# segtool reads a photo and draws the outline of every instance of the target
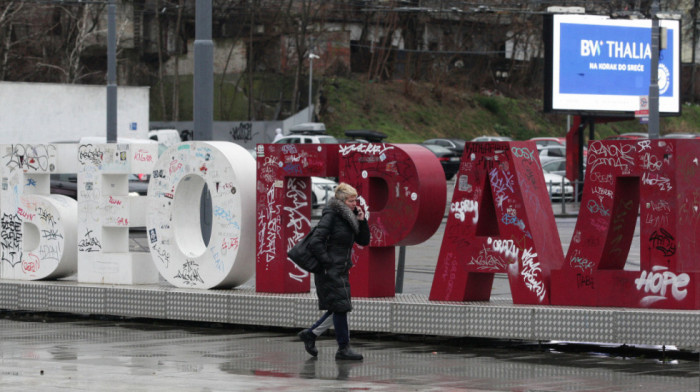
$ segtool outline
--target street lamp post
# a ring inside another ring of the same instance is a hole
[[[117,140],[117,95],[116,72],[116,6],[114,0],[109,0],[108,7],[108,27],[107,58],[108,62],[107,83],[107,95],[106,100],[107,106],[106,125],[106,139],[107,143],[115,143]]]
[[[309,52],[309,82],[308,105],[308,110],[309,114],[308,116],[309,122],[313,121],[312,98],[312,91],[313,69],[313,59],[319,59],[319,56]]]

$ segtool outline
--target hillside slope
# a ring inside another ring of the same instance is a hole
[[[335,78],[323,80],[319,120],[325,122],[330,134],[342,137],[346,129],[370,129],[383,132],[388,135],[387,141],[399,143],[417,143],[428,138],[441,137],[454,137],[468,140],[481,135],[494,135],[509,136],[516,140],[524,140],[537,136],[566,136],[566,115],[543,113],[541,97],[512,99],[493,92],[471,93],[447,87],[437,88],[429,84],[401,81],[392,81],[379,83],[363,82],[356,80]],[[661,119],[661,133],[700,131],[700,107],[696,105],[684,105],[682,116]],[[648,132],[647,126],[634,119],[606,124],[596,124],[596,139],[626,132]]]

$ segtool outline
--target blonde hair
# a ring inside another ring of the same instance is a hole
[[[341,182],[335,189],[335,198],[341,201],[344,201],[350,197],[357,197],[358,193],[356,189],[347,183]]]

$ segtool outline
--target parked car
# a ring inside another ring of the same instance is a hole
[[[432,139],[428,139],[423,142],[424,145],[436,145],[444,147],[457,153],[461,155],[463,153],[466,141],[462,139],[450,138],[436,138]]]
[[[553,158],[550,160],[546,161],[546,163],[542,163],[543,172],[553,174],[559,175],[566,178],[566,158]],[[584,165],[584,178],[578,180],[577,183],[572,185],[576,190],[579,197],[582,196],[585,177],[585,163]]]
[[[700,139],[700,133],[672,133],[661,136],[661,138],[670,139]]]
[[[285,144],[332,144],[339,143],[335,137],[326,134],[325,123],[316,123],[310,122],[308,123],[303,123],[292,126],[289,130],[289,134],[275,141],[274,143]]]
[[[543,172],[545,181],[550,198],[550,200],[555,201],[561,201],[562,197],[564,197],[566,201],[570,201],[574,199],[574,188],[570,181],[564,177],[560,175],[551,173]]]
[[[566,158],[557,158],[548,161],[542,164],[542,168],[544,172],[556,174],[560,175],[565,176],[566,172]]]
[[[513,141],[513,139],[509,137],[501,136],[478,136],[480,137],[476,137],[471,140],[473,142],[481,142],[500,141]]]
[[[555,158],[566,158],[566,147],[562,146],[549,146],[539,147],[538,145],[538,151],[540,160],[543,164]]]
[[[318,144],[335,144],[340,142],[336,138],[330,135],[304,135],[298,134],[294,135],[284,136],[275,142],[273,143],[284,144],[307,144],[311,143]]]
[[[354,130],[346,130],[344,135],[351,139],[342,142],[351,143],[382,143],[387,136],[387,135],[382,132],[371,130],[359,129]]]
[[[159,143],[158,150],[158,156],[160,157],[164,151],[166,151],[168,148],[181,142],[181,138],[179,132],[175,129],[160,129],[158,130],[150,130],[148,133],[148,138]]]
[[[629,133],[625,133],[613,136],[606,137],[605,140],[633,140],[648,139],[649,137],[648,133],[635,132],[631,132]]]
[[[50,174],[50,192],[53,194],[58,194],[65,195],[77,200],[77,174]],[[148,185],[148,178],[140,179],[138,175],[134,174],[128,174],[128,181],[129,182],[128,189],[130,195],[139,195],[143,196],[147,195]]]
[[[553,146],[566,146],[566,138],[562,137],[534,137],[528,140],[534,141],[538,147]]]
[[[431,144],[420,144],[435,154],[443,168],[445,174],[445,178],[448,180],[452,179],[459,170],[461,158],[461,154],[440,146]]]
[[[311,177],[312,187],[312,208],[317,208],[321,206],[326,204],[330,197],[334,196],[335,189],[338,185],[338,183],[330,179],[321,177],[317,177],[313,176],[315,177]]]

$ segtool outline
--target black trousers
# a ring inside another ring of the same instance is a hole
[[[349,331],[347,319],[347,312],[334,312],[328,311],[310,327],[310,330],[313,330],[322,324],[332,315],[333,317],[333,323],[336,336],[336,340],[340,348],[349,345]]]

